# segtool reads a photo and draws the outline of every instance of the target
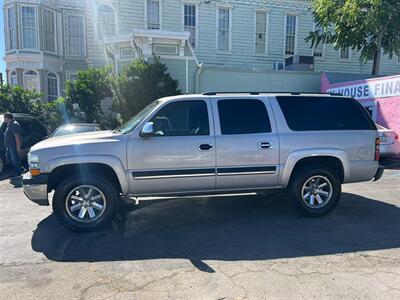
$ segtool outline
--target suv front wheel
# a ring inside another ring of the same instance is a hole
[[[291,185],[290,190],[292,200],[297,210],[303,215],[311,217],[318,217],[323,216],[331,212],[337,206],[341,193],[341,182],[339,177],[336,172],[323,166],[316,166],[312,167],[306,168],[296,173]]]
[[[71,229],[77,231],[92,231],[100,229],[112,221],[115,213],[118,199],[118,193],[105,177],[89,174],[83,178],[79,176],[71,176],[67,178],[56,188],[53,200],[53,209],[56,217],[62,224]]]

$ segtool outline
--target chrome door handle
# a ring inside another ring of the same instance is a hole
[[[199,144],[198,146],[198,150],[203,151],[211,150],[213,149],[213,145],[209,144]]]
[[[259,142],[258,144],[258,148],[261,150],[270,149],[272,147],[271,143],[267,142]]]

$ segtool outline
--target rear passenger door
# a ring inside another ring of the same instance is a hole
[[[279,142],[274,119],[268,99],[258,98],[248,98],[220,99],[216,98],[213,102],[213,112],[215,119],[216,140],[217,180],[216,187],[220,190],[246,189],[261,188],[276,186],[278,181],[279,146]]]

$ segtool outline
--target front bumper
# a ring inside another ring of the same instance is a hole
[[[377,181],[378,180],[382,177],[384,170],[384,166],[380,165],[379,165],[375,175],[373,179],[373,181]]]
[[[36,176],[32,177],[30,173],[25,173],[22,179],[23,186],[23,190],[26,196],[33,202],[39,205],[43,206],[47,206],[49,205],[47,188],[48,174],[43,174]]]

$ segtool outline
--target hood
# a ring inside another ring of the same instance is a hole
[[[112,131],[95,131],[97,132],[92,132],[73,134],[64,136],[54,137],[44,140],[36,144],[31,148],[31,152],[39,150],[46,148],[53,148],[66,146],[79,145],[99,143],[103,143],[108,140],[113,142],[118,135],[119,134],[113,134]]]

